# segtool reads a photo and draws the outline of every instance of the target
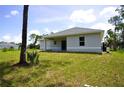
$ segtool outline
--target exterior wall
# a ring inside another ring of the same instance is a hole
[[[61,38],[52,40],[45,39],[47,40],[42,40],[40,43],[40,49],[43,50],[48,50],[57,51],[61,51],[61,41],[64,39],[59,39]],[[54,44],[54,41],[56,41],[56,44]],[[46,45],[45,46],[45,44],[46,44]]]
[[[61,39],[57,40],[57,39],[53,40],[51,42],[51,50],[56,51],[61,51]],[[54,44],[54,41],[56,41],[56,44]]]
[[[51,46],[51,40],[46,40],[46,45],[45,49],[47,50],[51,50],[52,49]]]
[[[72,52],[70,51],[75,52],[94,52],[101,53],[102,51],[101,46],[103,45],[101,44],[102,38],[100,33],[95,33],[97,34],[88,34],[82,35],[70,36],[62,38],[55,38],[50,40],[46,39],[47,40],[42,40],[40,44],[40,49],[45,50],[60,51],[61,51],[61,42],[62,40],[66,40],[67,44],[67,51]],[[84,46],[80,46],[79,43],[79,38],[80,36],[84,36],[85,38],[85,44]],[[54,41],[56,41],[56,44],[54,44]]]
[[[40,49],[45,51],[45,40],[41,40],[40,43]]]
[[[67,51],[72,51],[77,52],[75,51],[80,52],[102,52],[101,47],[101,39],[100,34],[88,34],[84,35],[72,36],[67,37]],[[80,46],[79,43],[79,38],[80,36],[84,36],[85,38],[85,45],[84,46]]]
[[[51,40],[41,40],[40,43],[40,49],[43,50],[51,50],[52,49],[51,46]]]

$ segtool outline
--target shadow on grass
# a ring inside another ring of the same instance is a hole
[[[20,82],[20,83],[23,88],[23,84],[25,84],[30,81],[31,78],[33,77],[34,78],[39,76],[39,72],[34,72],[30,73],[30,76],[23,76],[23,74],[24,73],[20,72],[20,76],[17,76],[16,80],[18,80],[14,83],[12,79],[6,79],[5,77],[6,75],[11,74],[12,71],[22,68],[26,70],[27,72],[28,70],[29,69],[34,67],[32,65],[28,66],[17,66],[15,67],[11,65],[13,64],[9,64],[12,62],[1,62],[0,65],[0,87],[12,87],[16,86],[16,83],[17,81]],[[40,71],[40,74],[41,72],[43,76],[44,75],[49,67],[52,65],[48,64],[46,64],[49,63],[47,59],[46,61],[48,62],[46,63],[43,63],[41,61],[41,64],[34,65],[35,69],[40,69],[36,71]],[[23,77],[19,77],[21,76],[21,73]],[[15,74],[16,76],[16,73]]]
[[[54,65],[61,68],[63,66],[65,66],[71,63],[69,62],[64,62],[52,60],[40,60],[41,63],[40,63],[33,67],[37,70],[31,73],[30,72],[30,76],[22,77],[19,76],[17,80],[19,80],[19,81],[22,86],[24,82],[25,84],[30,81],[30,77],[31,78],[39,77],[39,72],[42,73],[43,76],[49,69],[50,68]],[[31,68],[34,66],[20,67],[16,67],[16,68],[12,66],[11,62],[1,62],[0,65],[0,87],[11,87],[16,86],[16,83],[14,84],[13,80],[4,78],[7,76],[5,75],[11,74],[11,72],[18,69],[23,68],[27,71],[29,71],[27,70]],[[60,82],[61,83],[53,84],[49,84],[45,86],[65,86],[64,84]],[[22,71],[20,74],[22,73],[23,75]],[[16,76],[16,73],[15,74]]]
[[[5,62],[1,62],[0,65],[0,86],[3,87],[7,87],[12,86],[12,84],[11,80],[6,80],[4,79],[4,75],[6,75],[10,73],[13,69],[9,63]]]

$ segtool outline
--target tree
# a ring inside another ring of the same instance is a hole
[[[22,49],[21,48],[22,43],[18,43],[17,46],[18,44],[18,49]]]
[[[122,42],[122,48],[124,48],[124,20],[123,22],[124,18],[124,5],[121,5],[120,8],[116,9],[116,10],[119,14],[121,18],[121,22],[122,23],[118,24],[118,29],[121,30],[121,34]]]
[[[117,8],[116,10],[124,20],[124,5],[120,5],[120,8]]]
[[[121,19],[120,16],[115,16],[111,17],[108,21],[109,23],[116,26],[120,23],[121,23]]]
[[[108,46],[115,51],[117,50],[118,42],[118,37],[117,33],[113,31],[110,29],[107,31],[107,36],[105,38]]]
[[[117,36],[117,32],[118,32],[120,28],[119,29],[118,24],[122,23],[121,22],[121,20],[120,16],[115,16],[111,17],[108,21],[109,23],[115,26],[114,30],[113,32],[110,28],[107,32],[107,34],[106,38],[108,46],[115,51],[116,49],[117,51],[118,43],[119,42],[117,38],[119,38]]]
[[[27,31],[28,17],[28,8],[29,6],[28,5],[24,5],[23,12],[23,21],[22,34],[22,42],[20,55],[20,59],[19,64],[22,65],[27,65],[28,63],[26,61],[26,52],[27,38]]]
[[[117,24],[119,25],[117,26],[120,31],[121,29],[121,47],[124,48],[124,23],[119,23],[121,24]]]
[[[43,38],[42,37],[41,35],[33,34],[30,35],[30,40],[34,41],[33,42],[33,43],[29,45],[31,49],[32,48],[36,48],[37,46],[36,45],[39,39]]]
[[[124,47],[124,5],[121,5],[120,7],[115,10],[117,11],[119,15],[112,17],[108,20],[109,23],[115,26],[115,32],[120,32],[121,35],[120,36],[121,39],[120,40],[121,44],[120,45],[123,49]]]

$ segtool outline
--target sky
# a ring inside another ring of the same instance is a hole
[[[108,19],[113,16],[116,15],[118,15],[116,11],[115,13],[115,9],[119,7],[118,5],[31,5],[29,6],[28,21],[28,41],[29,39],[30,34],[34,33],[40,35],[46,34],[50,34],[51,32],[55,32],[62,31],[62,30],[74,27],[93,28],[97,29],[101,29],[105,30],[105,31],[109,29],[113,29],[113,27],[112,25],[108,23]],[[17,43],[21,42],[22,20],[23,10],[23,6],[19,5],[15,6],[16,5],[0,5],[0,41],[12,42],[16,42]]]

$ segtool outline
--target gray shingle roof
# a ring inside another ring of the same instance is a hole
[[[105,31],[103,30],[98,29],[84,28],[78,27],[75,27],[68,29],[55,33],[45,36],[45,38],[58,37],[62,36],[75,35],[82,34],[95,33],[100,33]]]

